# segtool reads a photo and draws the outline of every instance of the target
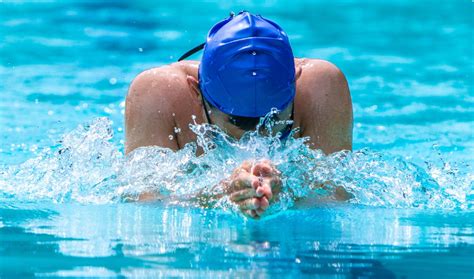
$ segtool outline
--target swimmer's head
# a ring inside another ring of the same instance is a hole
[[[283,112],[295,98],[295,71],[294,58],[288,38],[286,34],[279,25],[259,15],[254,15],[247,12],[241,12],[237,15],[232,15],[212,27],[207,36],[202,59],[199,68],[199,85],[202,96],[211,106],[236,119],[253,121],[257,118],[266,115],[273,107]]]
[[[204,106],[206,110],[208,119],[211,123],[217,125],[227,133],[235,138],[240,139],[245,132],[250,130],[254,130],[261,121],[261,117],[246,117],[227,114],[218,109],[205,100],[203,100]],[[273,134],[280,132],[286,128],[288,128],[288,120],[291,120],[293,108],[293,104],[289,104],[284,110],[273,113],[265,119],[273,122],[272,129]],[[259,127],[264,129],[267,127],[263,126]]]

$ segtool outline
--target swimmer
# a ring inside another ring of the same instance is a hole
[[[281,121],[272,128],[275,134],[279,132],[282,140],[289,136],[291,129],[299,126],[299,132],[293,137],[310,137],[308,145],[312,148],[321,150],[327,154],[343,150],[352,150],[352,130],[353,122],[351,97],[345,76],[335,65],[323,60],[294,57],[287,35],[278,24],[260,16],[244,11],[236,15],[232,14],[212,27],[205,43],[193,49],[181,57],[178,62],[144,71],[133,80],[126,99],[125,121],[126,137],[126,154],[141,146],[158,146],[179,150],[188,143],[196,141],[196,136],[189,128],[190,122],[215,124],[232,137],[239,139],[245,132],[256,128],[260,118],[275,108],[279,111],[275,117]],[[229,178],[222,182],[227,195],[248,216],[258,219],[278,196],[281,186],[281,174],[270,160],[242,162]],[[203,48],[202,61],[188,61],[182,60]],[[144,194],[145,199],[151,196]]]

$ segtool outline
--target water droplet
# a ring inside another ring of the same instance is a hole
[[[172,113],[172,116],[175,117],[177,115],[174,113]]]
[[[254,71],[253,73],[252,71],[252,75],[255,76],[258,74]]]
[[[168,137],[170,141],[174,139],[173,135],[169,135]]]
[[[181,129],[177,127],[174,127],[174,132],[177,134],[181,132]]]
[[[54,114],[54,111],[50,110],[46,113],[50,116]]]
[[[109,83],[112,85],[115,85],[117,83],[117,79],[113,77],[109,79]]]
[[[140,52],[143,52],[143,48],[138,48],[139,53]]]
[[[256,55],[256,51],[254,51],[253,50],[252,55]]]
[[[108,107],[104,107],[103,111],[108,114],[112,114],[116,111],[115,110]]]

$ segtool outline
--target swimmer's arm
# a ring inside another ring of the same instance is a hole
[[[198,193],[181,196],[177,199],[194,202],[202,207],[207,208],[213,207],[218,200],[225,196],[224,190],[229,181],[228,177],[212,187],[199,190]],[[120,199],[125,202],[151,202],[167,200],[172,200],[177,198],[176,196],[168,195],[163,195],[157,190],[148,189],[140,193],[130,194],[123,194]]]
[[[354,197],[351,193],[347,192],[343,186],[339,186],[337,185],[332,181],[327,181],[323,182],[309,183],[312,190],[315,190],[320,189],[332,191],[332,195],[328,197],[323,198],[327,200],[345,201],[349,200]]]
[[[126,152],[127,154],[139,147],[144,146],[157,146],[169,148],[173,150],[178,150],[178,145],[174,131],[175,124],[172,109],[173,103],[168,97],[166,85],[173,81],[166,80],[170,79],[169,70],[165,67],[151,70],[143,72],[136,77],[130,86],[126,100],[125,113]],[[172,139],[169,138],[172,134]]]
[[[353,116],[351,96],[345,76],[335,65],[325,61],[318,61],[316,67],[308,67],[303,69],[304,74],[298,81],[298,87],[304,98],[295,99],[296,105],[300,107],[302,112],[301,131],[301,137],[309,137],[308,146],[313,149],[319,149],[328,154],[344,150],[352,151],[353,123]],[[325,181],[316,183],[312,182],[308,183],[312,189],[333,189],[333,195],[329,199],[342,200],[347,200],[353,197],[341,186],[336,185],[331,181]]]
[[[319,61],[316,67],[312,67],[304,68],[302,77],[298,81],[298,86],[303,97],[295,99],[295,105],[301,108],[302,115],[301,126],[301,136],[310,138],[308,143],[310,148],[322,150],[324,153],[329,154],[343,150],[352,150],[353,124],[353,115],[351,98],[347,82],[343,73],[334,65],[328,62]]]
[[[123,195],[121,198],[123,202],[150,202],[159,201],[164,199],[164,196],[160,195],[158,192],[152,191],[146,191],[136,195]]]
[[[228,180],[224,180],[209,189],[201,189],[195,196],[191,197],[191,200],[195,202],[200,206],[204,208],[210,208],[214,207],[219,200],[225,196],[224,192],[223,190],[225,186],[224,184]]]
[[[195,203],[204,208],[210,208],[214,206],[218,200],[220,200],[224,195],[224,193],[218,191],[224,186],[218,184],[210,189],[201,189],[198,193],[194,195],[190,195],[186,197],[180,197],[181,200],[190,201]],[[127,202],[153,202],[165,200],[166,199],[171,200],[175,197],[162,195],[157,191],[153,191],[145,191],[137,195],[126,195],[122,196],[122,201]]]

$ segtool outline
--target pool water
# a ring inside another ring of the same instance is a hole
[[[330,1],[294,1],[230,2],[139,1],[102,3],[66,1],[40,3],[0,1],[0,140],[0,277],[11,278],[38,276],[95,277],[274,277],[401,278],[472,278],[474,274],[474,204],[473,161],[474,143],[473,50],[473,4],[467,1]],[[354,103],[354,152],[328,156],[305,148],[304,139],[283,142],[251,133],[240,142],[231,141],[213,127],[196,125],[192,128],[200,135],[210,130],[218,135],[214,143],[200,136],[203,147],[213,146],[201,158],[193,155],[196,146],[191,145],[178,152],[152,147],[139,149],[126,158],[123,154],[124,132],[123,122],[124,100],[130,81],[143,70],[173,62],[184,52],[202,42],[209,28],[232,11],[244,10],[259,13],[279,23],[289,35],[295,56],[325,59],[335,64],[346,74]],[[272,158],[285,177],[282,199],[272,207],[269,215],[259,221],[247,220],[225,199],[216,201],[212,208],[203,208],[189,199],[197,192],[210,187],[228,175],[243,159]],[[317,198],[327,196],[328,192],[311,190],[302,183],[302,177],[314,181],[333,180],[353,194],[354,198],[346,203],[316,202]],[[164,201],[149,203],[125,203],[123,196],[132,197],[145,189],[158,189],[169,197]]]

